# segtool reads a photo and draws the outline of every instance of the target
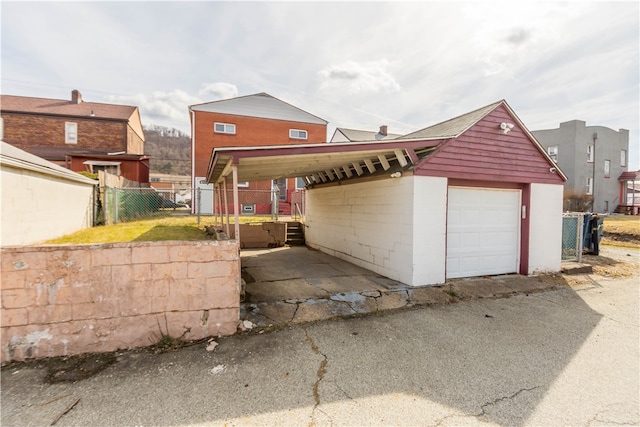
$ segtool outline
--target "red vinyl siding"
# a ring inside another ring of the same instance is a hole
[[[563,184],[562,178],[558,174],[548,171],[553,166],[540,151],[536,144],[518,124],[504,106],[500,105],[494,110],[460,136],[445,143],[415,168],[415,175],[434,176],[442,176],[455,179],[493,181],[503,182]],[[501,122],[508,122],[516,125],[506,136],[499,127]]]

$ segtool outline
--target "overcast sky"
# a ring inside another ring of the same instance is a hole
[[[189,131],[188,105],[231,97],[265,92],[329,121],[329,138],[336,127],[374,130],[386,123],[392,133],[409,133],[505,98],[530,130],[555,128],[563,121],[582,119],[590,125],[630,129],[630,169],[640,168],[639,140],[640,46],[638,2],[389,2],[49,2],[41,3],[1,1],[2,94],[68,99],[72,89],[79,89],[86,101],[138,105],[144,125],[157,124]]]

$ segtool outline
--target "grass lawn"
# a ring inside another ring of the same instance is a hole
[[[186,240],[203,240],[208,239],[204,231],[204,226],[214,224],[214,217],[201,217],[200,228],[197,224],[197,216],[186,215],[184,216],[175,216],[120,223],[115,225],[98,226],[44,242],[46,244],[80,244],[126,242],[143,241]],[[239,222],[244,223],[272,221],[269,216],[242,216]],[[230,216],[230,222],[234,223],[234,218]]]

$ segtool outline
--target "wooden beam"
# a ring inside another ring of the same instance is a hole
[[[343,179],[343,175],[340,169],[340,167],[336,167],[338,168],[334,168],[333,170],[335,174],[338,179]]]
[[[407,165],[408,163],[405,157],[403,150],[397,149],[393,151],[401,167],[402,166],[403,167]]]
[[[350,178],[351,177],[353,176],[349,165],[346,165],[342,167],[346,176]]]
[[[385,171],[389,169],[390,167],[388,160],[387,160],[385,155],[381,154],[382,155],[378,155],[378,158],[381,164],[381,165]]]
[[[326,182],[327,180],[327,179],[324,174],[323,172],[318,172],[318,175],[322,181],[322,182]]]
[[[364,159],[365,164],[367,167],[370,173],[372,174],[374,173],[376,169],[375,166],[371,160],[367,158],[368,159]]]
[[[419,163],[419,159],[413,148],[408,148],[406,151],[410,159],[412,164],[415,165]]]
[[[327,169],[326,171],[325,169],[325,172],[327,176],[329,179],[329,180],[333,181],[335,178],[333,172],[331,170]]]
[[[224,210],[226,218],[226,224],[225,231],[228,237],[230,236],[229,213],[228,206],[227,185],[226,176],[223,177],[223,178],[224,198]]]
[[[363,170],[359,162],[354,162],[352,164],[355,170],[358,175],[359,176],[361,176],[363,174]]]

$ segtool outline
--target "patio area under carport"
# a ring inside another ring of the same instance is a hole
[[[242,249],[241,254],[242,277],[246,281],[244,298],[240,311],[241,320],[248,320],[259,328],[280,327],[293,324],[317,321],[338,317],[354,316],[424,305],[453,303],[462,300],[476,298],[500,297],[549,289],[555,285],[536,277],[528,277],[516,274],[499,276],[462,279],[454,279],[440,286],[413,287],[403,284],[319,251],[302,246],[285,246],[271,249]]]

